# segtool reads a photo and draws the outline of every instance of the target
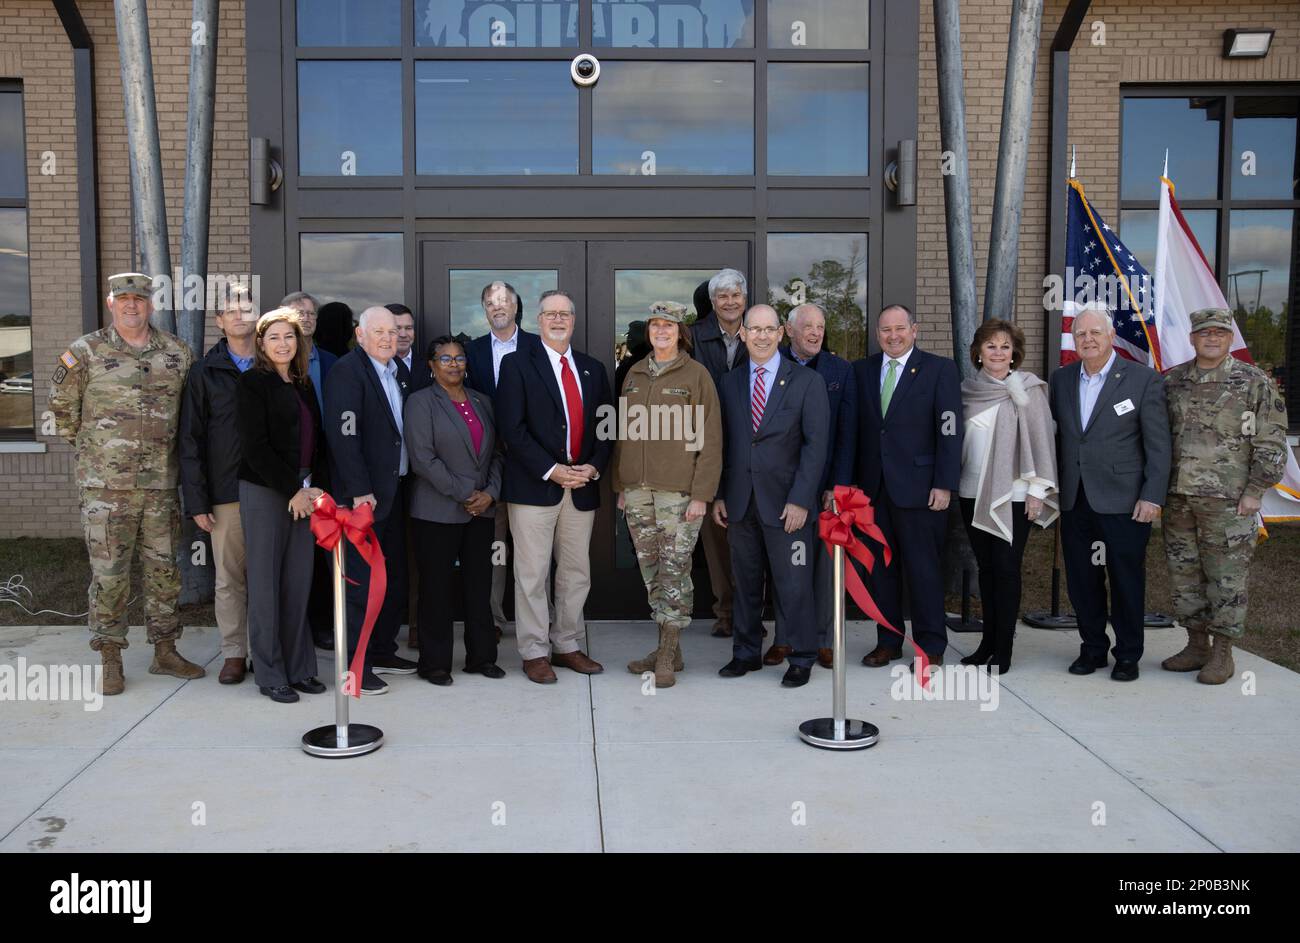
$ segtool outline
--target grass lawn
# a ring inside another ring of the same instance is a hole
[[[1269,539],[1257,548],[1249,584],[1250,602],[1247,633],[1241,647],[1290,669],[1300,672],[1300,586],[1295,577],[1300,571],[1300,524],[1272,525]],[[19,574],[32,596],[20,599],[29,609],[81,614],[87,609],[88,561],[83,542],[76,539],[15,538],[0,540],[0,584]],[[1049,608],[1053,548],[1053,532],[1034,529],[1026,551],[1022,610]],[[1155,529],[1148,551],[1147,610],[1172,613],[1162,531]],[[32,616],[13,604],[0,602],[0,625],[85,624],[84,614],[71,618],[47,612]],[[216,625],[211,604],[181,607],[181,622],[186,625]],[[139,573],[136,569],[129,617],[131,625],[143,625],[143,607],[139,597]],[[951,596],[947,601],[948,611],[959,611],[960,600]],[[1062,609],[1070,612],[1062,574]],[[974,601],[974,613],[979,614],[978,601]]]

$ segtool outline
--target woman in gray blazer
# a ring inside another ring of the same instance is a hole
[[[453,645],[452,606],[453,567],[459,559],[464,587],[466,671],[500,679],[505,672],[496,665],[497,647],[490,606],[495,507],[500,494],[502,458],[491,402],[487,396],[465,387],[466,357],[462,344],[446,335],[433,339],[426,354],[435,383],[407,397],[404,412],[404,431],[413,485],[409,504],[419,573],[419,676],[441,687],[452,683],[451,669]]]

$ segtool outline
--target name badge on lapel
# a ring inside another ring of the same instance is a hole
[[[1121,416],[1136,409],[1130,398],[1115,404],[1113,408],[1116,414]]]

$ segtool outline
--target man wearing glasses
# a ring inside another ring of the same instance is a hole
[[[515,598],[517,643],[526,676],[537,684],[555,683],[554,664],[588,675],[604,669],[579,649],[579,637],[584,633],[583,609],[590,587],[590,541],[599,500],[599,478],[610,457],[613,442],[596,437],[598,419],[613,403],[606,370],[598,360],[574,350],[570,343],[576,324],[576,310],[569,294],[550,290],[541,295],[538,319],[541,343],[502,358],[497,389],[496,416],[507,449],[502,486],[515,543]],[[557,565],[554,592],[554,618],[548,621],[546,584],[553,554]]]

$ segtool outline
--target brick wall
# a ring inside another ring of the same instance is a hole
[[[1070,142],[1077,146],[1077,173],[1093,205],[1115,226],[1118,222],[1120,83],[1300,81],[1300,2],[1230,3],[1225,0],[1184,0],[1178,3],[1093,2],[1072,51],[1070,63]],[[1011,3],[979,0],[962,4],[962,36],[977,293],[982,308],[996,170]],[[951,350],[951,338],[938,109],[932,3],[922,2],[919,90],[920,114],[918,149],[918,313],[923,325],[922,342],[938,352]],[[1028,337],[1027,365],[1036,371],[1043,367],[1046,345],[1041,282],[1046,274],[1048,176],[1047,147],[1051,42],[1066,6],[1065,0],[1047,0],[1035,79],[1034,104],[1019,250],[1015,318]],[[1269,55],[1263,60],[1224,60],[1221,55],[1223,29],[1266,25],[1277,29]],[[1093,23],[1105,24],[1105,45],[1092,45]]]
[[[28,166],[29,246],[38,441],[46,443],[46,454],[0,454],[0,537],[81,535],[71,450],[61,439],[39,435],[50,377],[58,356],[81,332],[80,263],[77,236],[77,173],[72,55],[62,26],[49,0],[0,0],[0,76],[23,81]],[[210,272],[244,272],[249,267],[246,161],[247,147],[243,0],[224,0],[219,29],[209,261]],[[112,0],[81,0],[79,6],[94,43],[100,220],[100,266],[104,275],[131,268],[129,168]],[[191,6],[189,0],[152,0],[148,7],[173,265],[178,265],[183,202]],[[41,176],[42,153],[55,152],[57,174]]]

